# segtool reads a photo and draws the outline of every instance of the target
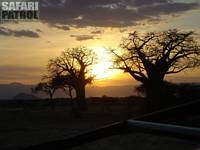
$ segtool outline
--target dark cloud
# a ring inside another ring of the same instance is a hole
[[[0,68],[0,72],[1,72],[0,76],[1,80],[18,80],[23,79],[21,80],[28,79],[35,79],[37,77],[38,79],[38,75],[40,75],[43,71],[44,73],[44,69],[35,67],[27,67],[23,66],[7,65],[1,65]]]
[[[101,34],[105,31],[97,30],[96,31],[92,31],[91,34]]]
[[[161,15],[171,15],[184,12],[199,7],[199,3],[192,3],[174,2],[171,0],[59,0],[55,2],[55,0],[40,0],[40,18],[42,22],[52,25],[61,25],[58,27],[65,26],[84,27],[88,26],[103,27],[123,27],[135,25],[140,21],[145,19],[150,20],[155,18],[160,19]]]
[[[7,36],[23,37],[38,38],[40,37],[38,33],[36,32],[35,32],[28,30],[14,30],[3,27],[0,27],[0,35]]]
[[[42,32],[42,30],[38,29],[35,30],[38,32]]]
[[[95,36],[93,35],[70,35],[70,37],[72,37],[76,38],[77,41],[82,41],[87,40],[94,39]]]
[[[160,4],[164,4],[169,3],[169,0],[133,0],[129,1],[130,3],[130,5],[137,6],[138,7],[151,5]]]
[[[189,10],[194,7],[195,7],[197,6],[193,3],[189,4],[191,3],[166,3],[168,4],[163,4],[157,5],[147,6],[139,8],[138,11],[143,13],[144,15],[148,15],[154,17],[154,16],[158,16],[164,14],[173,14],[178,13]]]
[[[28,30],[22,30],[18,31],[16,30],[12,30],[13,35],[17,37],[28,37],[35,38],[39,38],[39,37],[38,33]]]
[[[120,29],[120,33],[122,33],[128,31],[127,29]]]
[[[8,65],[1,65],[0,68],[0,72],[9,73],[24,72],[42,72],[43,70],[43,69],[35,67],[28,67],[22,66]]]

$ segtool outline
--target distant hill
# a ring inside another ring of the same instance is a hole
[[[21,97],[27,97],[29,100],[31,96],[33,96],[43,98],[48,98],[48,96],[44,94],[40,93],[38,94],[34,94],[31,92],[31,88],[35,86],[33,85],[27,85],[19,83],[12,83],[10,84],[0,84],[0,99],[10,100],[14,98],[15,99]],[[90,86],[86,88],[86,96],[89,97],[98,97],[105,96],[122,97],[134,95],[134,86],[132,85],[128,85],[126,86],[112,86],[102,87]],[[55,93],[55,97],[60,98],[66,97],[66,96],[61,90]]]
[[[19,83],[12,83],[10,84],[0,84],[0,99],[11,99],[15,96],[20,93],[24,93],[31,94],[31,90],[30,90],[33,85],[26,85]]]
[[[40,98],[34,95],[25,93],[20,93],[13,97],[14,100],[35,100],[40,99]]]
[[[43,93],[33,94],[30,89],[34,87],[34,85],[27,85],[19,83],[12,83],[10,84],[0,84],[0,100],[4,100],[21,99],[19,98],[26,99],[24,98],[29,99],[45,98],[49,98],[48,96]],[[115,97],[123,97],[136,95],[136,92],[134,91],[135,87],[134,85],[125,85],[123,86],[108,86],[102,87],[92,86],[88,86],[86,89],[86,96],[89,97],[100,97],[104,96]],[[197,96],[195,97],[199,97],[199,93],[200,85],[199,83],[186,83],[185,85],[183,84],[179,84],[180,87],[185,87],[184,90],[180,90],[185,92],[180,94],[183,96],[184,94],[184,97],[194,97],[195,93]],[[64,94],[62,90],[60,90],[55,93],[54,98],[62,98],[66,97],[65,92]]]

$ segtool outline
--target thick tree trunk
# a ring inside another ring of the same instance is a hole
[[[79,85],[76,90],[76,95],[77,97],[76,101],[77,99],[78,109],[81,111],[87,111],[88,109],[85,97],[85,85]]]
[[[152,81],[154,82],[149,82],[144,85],[145,87],[145,91],[148,102],[149,107],[151,111],[159,110],[162,106],[163,92],[163,81]]]

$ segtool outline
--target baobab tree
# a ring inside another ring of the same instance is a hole
[[[93,81],[94,77],[91,72],[93,63],[96,59],[96,57],[95,53],[91,50],[85,47],[80,47],[76,48],[73,48],[64,50],[59,57],[50,60],[48,65],[48,69],[51,74],[57,75],[61,76],[65,78],[64,83],[74,88],[76,92],[76,96],[79,103],[81,107],[80,109],[85,109],[86,107],[85,94],[85,89],[86,85],[91,83]]]
[[[166,75],[178,73],[187,69],[199,67],[200,63],[200,47],[194,37],[196,35],[192,32],[182,32],[178,30],[174,29],[170,30],[161,32],[151,32],[144,34],[139,34],[136,32],[130,33],[128,37],[123,39],[119,49],[110,49],[111,53],[113,57],[113,68],[122,70],[128,73],[136,80],[140,82],[144,85],[145,92],[150,105],[152,109],[158,109],[159,104],[162,100],[163,82]]]

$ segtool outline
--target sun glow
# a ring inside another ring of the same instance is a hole
[[[102,63],[96,64],[94,65],[92,70],[92,74],[95,75],[95,79],[99,80],[102,79],[110,77],[112,74],[112,70],[108,69],[111,67],[111,63],[105,62],[106,63]]]
[[[98,80],[107,78],[111,76],[112,76],[113,72],[112,69],[110,69],[112,65],[111,57],[109,55],[106,49],[101,47],[96,47],[94,48],[96,55],[97,53],[97,59],[98,59],[97,63],[93,65],[92,72],[93,75],[95,75],[95,79]]]

